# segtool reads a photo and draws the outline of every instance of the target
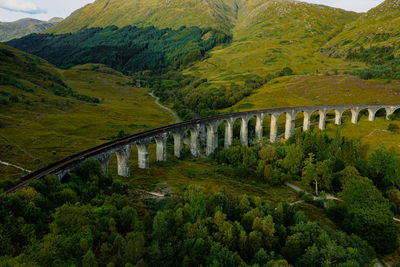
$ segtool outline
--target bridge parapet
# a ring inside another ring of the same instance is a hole
[[[223,122],[225,126],[224,146],[228,148],[232,145],[234,124],[238,119],[240,123],[240,145],[248,145],[248,126],[250,119],[254,117],[256,121],[255,135],[258,140],[263,138],[263,123],[267,115],[271,117],[269,137],[270,142],[276,142],[278,137],[278,120],[284,114],[286,120],[285,127],[285,139],[290,138],[295,130],[295,120],[297,115],[302,113],[304,118],[302,129],[307,132],[310,128],[312,115],[316,113],[319,118],[318,126],[320,130],[325,130],[326,117],[329,112],[335,112],[335,125],[341,125],[344,111],[351,111],[351,120],[355,125],[358,121],[360,112],[366,110],[368,114],[368,120],[373,122],[378,111],[385,110],[387,120],[390,115],[400,109],[400,104],[361,104],[357,105],[337,105],[315,106],[293,107],[257,110],[221,115],[179,123],[143,132],[107,143],[73,155],[67,158],[38,170],[23,177],[24,182],[9,190],[5,193],[14,192],[31,180],[38,179],[52,173],[56,174],[59,180],[76,169],[83,160],[92,157],[98,159],[106,172],[108,172],[108,167],[111,156],[115,153],[117,157],[119,176],[130,177],[129,157],[133,147],[137,146],[139,168],[149,169],[149,161],[148,148],[150,143],[156,142],[156,161],[167,161],[167,154],[166,150],[168,137],[173,135],[174,149],[174,156],[179,158],[184,145],[184,138],[190,139],[189,145],[191,153],[198,158],[200,154],[200,129],[206,129],[206,156],[212,154],[218,146],[218,128]]]

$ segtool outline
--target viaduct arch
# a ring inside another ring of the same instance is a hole
[[[400,104],[361,104],[357,105],[334,105],[293,107],[258,110],[221,115],[178,123],[143,132],[109,142],[76,154],[28,174],[23,177],[23,182],[5,192],[7,194],[12,193],[23,187],[32,180],[39,179],[49,174],[55,174],[60,181],[64,176],[76,170],[80,163],[84,160],[92,157],[99,160],[105,172],[108,172],[109,159],[115,153],[117,157],[118,169],[118,175],[125,177],[130,177],[129,158],[133,146],[137,146],[138,156],[138,167],[142,169],[149,169],[149,156],[148,147],[153,140],[156,144],[156,161],[167,161],[166,149],[168,136],[173,136],[174,144],[174,156],[179,158],[183,146],[183,140],[187,131],[190,136],[190,150],[193,156],[199,157],[200,153],[200,128],[205,127],[207,135],[206,142],[206,155],[213,153],[218,145],[218,127],[221,122],[225,123],[224,147],[232,146],[233,134],[233,125],[236,120],[240,120],[240,145],[248,145],[248,123],[251,118],[256,117],[255,137],[261,139],[263,135],[263,121],[267,114],[271,116],[270,134],[269,139],[272,143],[277,141],[278,118],[284,113],[286,118],[284,138],[289,139],[294,132],[296,115],[300,113],[304,114],[303,130],[306,131],[310,129],[311,114],[315,112],[319,113],[319,129],[325,130],[326,116],[329,111],[335,111],[335,125],[341,125],[343,113],[349,110],[351,114],[351,122],[356,125],[361,111],[367,110],[369,121],[374,121],[377,112],[383,108],[386,112],[386,119],[400,108]]]

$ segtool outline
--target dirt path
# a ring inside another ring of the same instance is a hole
[[[180,123],[181,121],[177,114],[171,109],[165,106],[160,103],[159,102],[159,97],[155,96],[154,94],[150,92],[149,95],[156,99],[155,102],[157,105],[171,113],[174,117],[176,119],[177,123]],[[184,144],[190,146],[190,145],[188,137],[185,137],[183,141],[184,141]],[[201,157],[204,157],[202,154]]]
[[[390,133],[390,131],[381,129],[376,129],[372,131],[372,132],[365,136],[360,139],[361,140],[365,138],[367,138],[374,134],[374,133],[379,132],[383,132]]]
[[[7,162],[1,161],[0,159],[0,164],[7,166],[10,166],[16,168],[25,172],[29,172],[28,173],[32,171],[23,168],[14,164]]]
[[[171,109],[159,103],[159,97],[155,96],[153,93],[149,93],[150,95],[156,99],[155,102],[157,105],[171,113],[174,117],[176,119],[177,123],[180,123],[181,121],[177,114]]]

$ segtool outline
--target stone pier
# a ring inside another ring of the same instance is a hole
[[[194,126],[196,127],[190,128],[190,150],[192,155],[196,157],[199,157],[200,155],[200,141],[199,139],[200,129],[199,125]]]
[[[275,143],[277,141],[278,123],[279,116],[280,114],[273,113],[272,115],[271,113],[271,119],[270,136],[270,141],[271,143]]]
[[[155,137],[156,145],[156,160],[160,162],[162,161],[166,161],[167,159],[167,144],[168,134],[164,134],[158,137]]]
[[[117,165],[118,175],[124,177],[130,177],[130,170],[129,159],[132,147],[131,145],[127,145],[120,149],[121,150],[116,151],[117,161]]]
[[[303,131],[307,131],[310,130],[310,123],[311,119],[310,118],[311,114],[308,113],[310,112],[304,111],[303,113],[304,117],[303,124]]]
[[[288,112],[286,114],[285,134],[285,139],[289,139],[293,134],[295,130],[295,115]]]
[[[211,155],[215,150],[218,146],[218,122],[212,122],[214,123],[207,124],[206,129],[207,134],[207,138],[206,143],[207,141],[206,154],[207,156]]]
[[[224,146],[225,148],[229,148],[232,144],[233,138],[233,130],[234,120],[232,119],[227,119],[229,120],[225,120],[225,133]]]
[[[248,123],[250,118],[246,117],[242,117],[241,120],[240,137],[240,141],[241,145],[249,146],[248,145]]]
[[[174,156],[178,158],[180,158],[182,149],[183,149],[183,143],[184,133],[182,132],[175,132],[173,133],[174,141]]]
[[[148,148],[149,144],[148,142],[145,142],[137,144],[138,154],[138,167],[141,169],[148,169],[149,167],[149,163]]]

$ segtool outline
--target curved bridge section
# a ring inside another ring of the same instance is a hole
[[[174,155],[179,158],[183,145],[184,137],[188,135],[190,142],[190,148],[192,155],[198,157],[200,153],[200,129],[206,128],[206,155],[213,153],[217,147],[218,141],[218,127],[221,123],[225,123],[225,147],[229,147],[233,140],[233,126],[236,120],[240,120],[240,145],[248,145],[248,124],[251,118],[256,118],[255,136],[259,139],[263,138],[263,122],[266,115],[271,115],[271,122],[269,139],[272,143],[277,141],[278,118],[284,113],[286,118],[284,139],[290,138],[295,129],[295,119],[298,113],[303,113],[304,120],[302,129],[306,131],[310,129],[310,121],[312,113],[319,112],[319,129],[325,130],[326,114],[333,110],[335,114],[335,124],[340,125],[342,121],[342,116],[345,111],[351,111],[351,123],[357,124],[360,112],[366,110],[369,115],[369,121],[374,121],[377,112],[384,108],[387,118],[400,108],[400,104],[368,104],[366,105],[340,105],[320,106],[294,107],[259,110],[220,115],[212,117],[188,121],[167,126],[143,132],[107,143],[76,154],[50,165],[33,172],[23,177],[23,182],[5,192],[7,194],[12,193],[25,186],[29,181],[41,178],[49,174],[55,174],[60,181],[69,173],[75,171],[83,160],[93,157],[98,159],[107,173],[110,158],[115,153],[117,157],[119,176],[130,177],[130,165],[129,158],[133,146],[137,146],[138,156],[138,167],[144,169],[149,168],[148,146],[154,140],[156,144],[156,161],[167,161],[167,155],[166,150],[168,137],[172,135],[174,142]]]

